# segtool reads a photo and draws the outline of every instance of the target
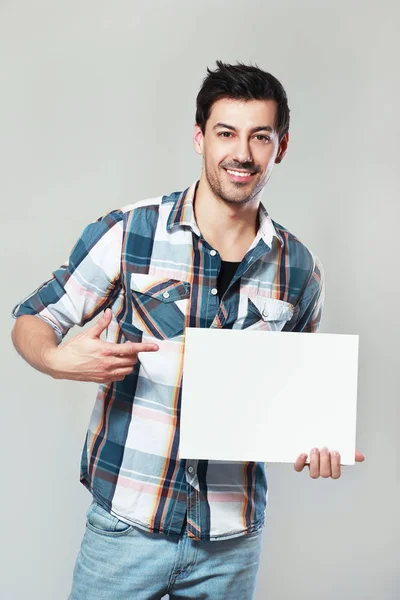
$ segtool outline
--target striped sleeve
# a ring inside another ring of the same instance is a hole
[[[324,303],[325,291],[324,271],[321,263],[317,257],[314,257],[314,267],[310,278],[304,290],[299,303],[299,312],[298,317],[292,331],[313,333],[318,332],[320,325]]]
[[[34,315],[40,317],[52,327],[60,342],[73,325],[83,325],[109,306],[119,291],[122,240],[123,234],[123,212],[118,210],[109,213],[87,226],[71,251],[68,261],[53,272],[52,277],[14,307],[11,314],[15,318],[24,315]]]

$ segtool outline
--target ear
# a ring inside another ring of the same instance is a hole
[[[195,124],[194,129],[194,133],[193,140],[194,148],[197,153],[201,155],[203,154],[204,141],[204,137],[202,132],[200,128],[197,124]]]
[[[280,142],[278,151],[277,155],[275,159],[275,163],[277,164],[281,163],[284,158],[286,155],[288,147],[289,141],[289,133],[286,133],[282,138]]]

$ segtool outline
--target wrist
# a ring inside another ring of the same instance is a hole
[[[59,346],[50,346],[42,348],[41,355],[42,371],[46,373],[52,377],[56,379],[62,378],[62,364],[60,359],[61,357]]]

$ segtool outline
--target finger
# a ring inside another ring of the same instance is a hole
[[[112,381],[120,381],[124,379],[128,375],[132,374],[134,367],[131,366],[130,368],[117,369],[112,372],[107,379],[107,381],[111,382]]]
[[[107,308],[102,316],[93,326],[88,329],[87,334],[91,337],[95,338],[99,338],[102,333],[109,325],[111,321],[112,317],[112,313],[111,309]]]
[[[301,454],[297,459],[294,465],[294,469],[298,472],[301,472],[304,468],[306,464],[307,456],[307,454]]]
[[[128,368],[135,365],[137,363],[138,359],[136,355],[135,355],[131,357],[116,357],[111,360],[107,368],[111,371],[121,368]]]
[[[358,450],[356,448],[355,457],[355,461],[358,462],[363,462],[365,460],[365,456]]]
[[[318,449],[314,448],[311,452],[310,465],[310,476],[314,479],[318,478],[320,475],[320,454]]]
[[[336,451],[331,453],[331,463],[332,479],[338,479],[341,475],[340,454]]]
[[[116,356],[126,357],[136,355],[141,352],[153,352],[158,351],[159,347],[157,344],[147,343],[139,343],[127,342],[123,344],[106,343],[106,354]]]
[[[324,478],[328,478],[331,477],[331,457],[328,449],[327,448],[323,448],[320,453],[320,476]]]

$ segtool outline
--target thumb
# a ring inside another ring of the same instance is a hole
[[[358,462],[363,462],[365,460],[365,456],[358,450],[356,449],[355,457],[355,461]]]
[[[89,336],[95,338],[99,338],[101,334],[109,325],[111,321],[112,317],[112,313],[111,309],[107,308],[104,313],[102,317],[88,330]]]

